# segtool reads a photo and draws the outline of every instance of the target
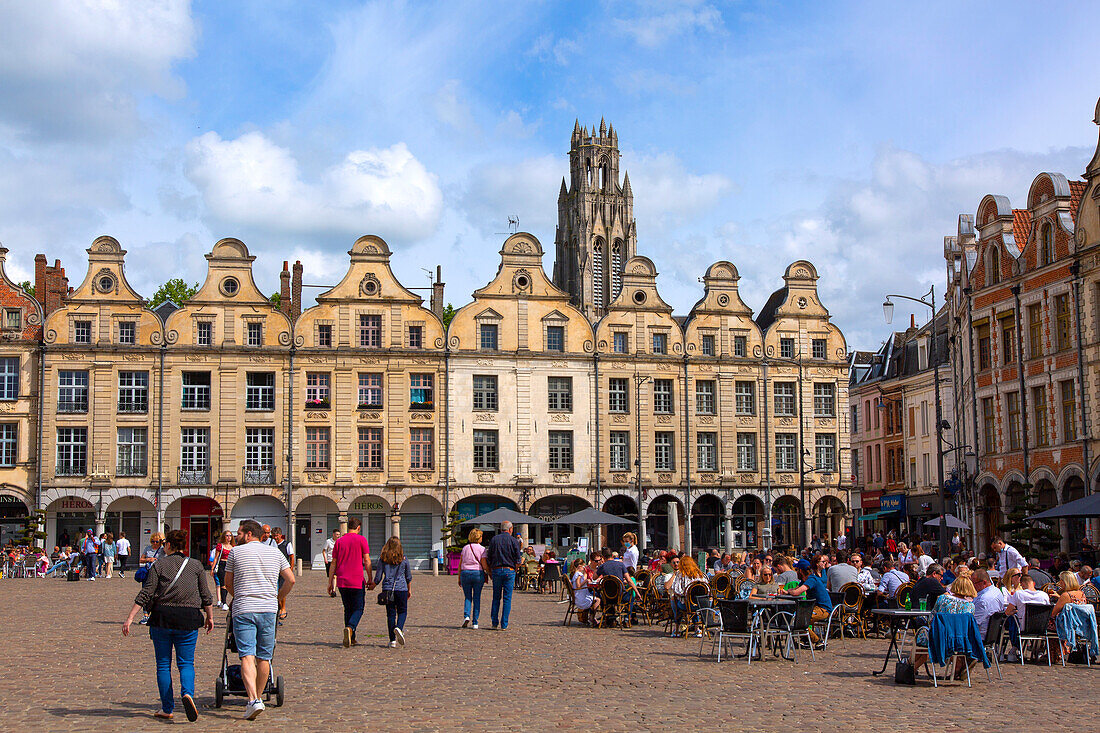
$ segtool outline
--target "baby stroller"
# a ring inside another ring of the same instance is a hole
[[[238,651],[232,628],[232,611],[227,615],[225,639],[221,671],[215,682],[215,707],[221,708],[226,695],[245,697],[246,693],[242,677],[240,664],[230,665],[228,654],[232,651],[235,655]],[[284,700],[284,680],[282,676],[275,676],[274,662],[269,665],[269,678],[265,687],[260,693],[265,703],[269,703],[272,695],[275,695],[275,707],[282,707]]]

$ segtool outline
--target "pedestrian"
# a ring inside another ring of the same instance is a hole
[[[233,546],[233,535],[229,530],[222,533],[219,543],[215,547],[212,562],[212,568],[216,583],[219,589],[218,607],[224,611],[230,610],[227,601],[227,589],[225,585],[225,576],[228,557]]]
[[[265,707],[260,695],[266,687],[270,674],[270,664],[274,651],[276,631],[276,616],[279,603],[293,588],[295,577],[286,559],[278,549],[262,543],[260,539],[263,530],[255,520],[245,520],[240,523],[236,543],[228,558],[224,584],[232,598],[232,628],[241,664],[241,676],[248,700],[244,718],[252,721],[264,711]],[[283,578],[281,588],[278,581]]]
[[[293,543],[285,536],[281,527],[273,530],[272,534],[277,547],[287,560],[293,572],[295,568],[295,559]],[[286,603],[285,596],[280,597],[278,612],[278,620],[281,624],[287,617]],[[283,581],[279,580],[279,586],[281,587]]]
[[[117,544],[114,539],[113,533],[105,533],[104,540],[101,545],[101,550],[104,561],[106,579],[110,579],[112,576],[117,550]]]
[[[325,564],[326,576],[330,574],[330,566],[333,560],[333,550],[336,540],[338,540],[342,533],[338,528],[332,531],[332,536],[326,540],[322,550],[323,559]]]
[[[345,648],[358,644],[356,637],[356,630],[364,609],[365,589],[374,587],[368,540],[360,533],[362,521],[359,517],[351,516],[348,520],[348,533],[343,535],[338,531],[334,532],[335,541],[327,562],[329,595],[335,597],[339,591],[344,610],[344,621],[343,644]]]
[[[478,622],[480,613],[481,593],[488,576],[488,566],[485,558],[486,548],[480,544],[483,536],[482,531],[476,528],[469,531],[467,544],[461,549],[459,583],[464,593],[464,620],[462,625],[464,629],[472,622],[472,626],[475,630],[479,628]]]
[[[81,550],[83,554],[87,577],[88,581],[95,581],[96,577],[96,568],[98,560],[98,549],[101,542],[96,538],[92,529],[88,529],[81,543]]]
[[[97,575],[104,575],[106,563],[106,558],[104,549],[107,533],[105,532],[100,534],[98,538],[99,544],[97,548]]]
[[[127,568],[131,547],[130,541],[127,538],[125,532],[120,532],[118,540],[116,542],[116,550],[118,565],[118,573],[120,578],[124,577],[124,572]]]
[[[501,523],[501,532],[494,536],[490,542],[486,552],[486,558],[493,584],[493,596],[491,608],[492,629],[500,628],[504,630],[508,629],[512,597],[515,582],[516,570],[520,561],[520,542],[511,534],[512,524],[509,520]]]
[[[165,544],[165,555],[153,563],[127,617],[122,630],[124,637],[129,635],[131,625],[138,613],[144,610],[150,613],[148,626],[155,653],[157,678],[161,707],[154,717],[171,720],[175,703],[172,685],[171,667],[173,648],[180,679],[183,708],[189,721],[196,721],[199,712],[193,698],[195,679],[194,660],[199,628],[205,628],[208,635],[213,628],[212,599],[203,564],[186,556],[187,534],[184,530],[173,530],[168,533]]]
[[[394,535],[388,539],[380,555],[380,565],[375,573],[374,584],[381,587],[380,597],[386,604],[389,646],[405,645],[406,641],[404,626],[407,616],[407,605],[410,595],[411,567],[403,552],[400,539]]]

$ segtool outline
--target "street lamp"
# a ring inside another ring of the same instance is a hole
[[[936,359],[936,313],[934,291],[934,284],[928,293],[918,298],[904,295],[894,294],[887,295],[883,304],[884,315],[887,325],[892,322],[894,306],[890,298],[899,298],[922,304],[930,308],[932,313],[929,358],[934,374],[936,435],[937,443],[938,486],[941,503],[940,520],[938,536],[939,556],[940,561],[947,557],[948,539],[946,521],[946,495],[944,483],[944,462],[942,409],[938,363]]]

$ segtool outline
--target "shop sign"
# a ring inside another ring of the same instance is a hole
[[[67,498],[61,500],[58,508],[61,510],[93,511],[93,505],[87,500],[79,498]]]
[[[861,509],[876,511],[880,509],[880,502],[879,500],[882,495],[882,490],[877,491],[865,491],[861,492]]]
[[[24,504],[19,498],[13,496],[0,494],[0,505],[5,505]]]
[[[906,515],[906,505],[905,500],[906,498],[904,494],[896,494],[894,495],[886,495],[879,497],[879,511],[897,511],[900,516]]]
[[[351,511],[364,512],[382,512],[386,511],[386,506],[382,502],[372,501],[354,501],[351,506]]]

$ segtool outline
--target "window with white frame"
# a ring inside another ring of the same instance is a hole
[[[408,325],[408,348],[418,349],[423,348],[423,326],[419,325]]]
[[[755,471],[757,462],[756,457],[756,433],[737,433],[737,467],[739,471]]]
[[[19,308],[4,308],[4,319],[3,326],[5,330],[10,330],[17,331],[22,329],[22,310]]]
[[[705,334],[701,336],[701,354],[704,356],[715,356],[715,338],[713,335]]]
[[[498,325],[494,323],[481,323],[479,326],[479,348],[483,350],[492,350],[494,351],[498,349]]]
[[[265,427],[246,428],[246,439],[245,468],[250,471],[269,470],[274,467],[274,429]]]
[[[699,471],[717,471],[717,446],[716,433],[712,432],[702,432],[697,434],[697,462]]]
[[[499,466],[498,439],[498,430],[473,430],[473,470],[498,470]]]
[[[815,359],[822,360],[827,359],[827,339],[813,339],[811,344],[812,352],[812,358]]]
[[[59,370],[58,375],[58,412],[67,413],[78,413],[87,412],[88,408],[89,374],[87,370]]]
[[[796,434],[778,433],[775,436],[776,466],[777,471],[797,471],[797,463]]]
[[[381,409],[383,405],[383,375],[379,373],[358,373],[358,409]]]
[[[275,405],[275,372],[247,372],[246,377],[246,410],[274,411]]]
[[[629,411],[628,390],[628,379],[624,378],[610,378],[608,392],[608,406],[609,412],[616,413],[626,413]]]
[[[382,319],[381,315],[361,314],[359,317],[359,346],[365,348],[380,348],[381,344]]]
[[[613,332],[613,353],[624,354],[628,353],[628,333],[624,331]]]
[[[57,429],[55,476],[82,476],[86,474],[87,452],[87,427],[66,427]]]
[[[147,471],[147,428],[141,427],[118,427],[117,432],[116,476],[145,476]]]
[[[333,347],[333,341],[332,337],[333,333],[331,324],[317,324],[316,341],[317,347]]]
[[[118,413],[146,413],[148,409],[149,372],[145,371],[120,371],[118,378]]]
[[[780,339],[780,358],[793,359],[795,356],[795,340],[791,337],[785,337]]]
[[[15,400],[19,398],[19,391],[20,381],[19,377],[20,361],[19,357],[4,357],[0,359],[0,400]]]
[[[546,328],[546,351],[564,352],[565,330],[564,326],[556,325],[548,325]]]
[[[773,386],[774,392],[774,408],[776,416],[795,416],[795,382],[775,382]]]
[[[187,410],[209,410],[211,406],[211,375],[209,371],[196,372],[186,371],[182,373],[182,397],[181,408]]]
[[[715,408],[716,404],[715,399],[716,382],[713,380],[697,380],[695,384],[696,388],[696,414],[711,415],[715,414]]]
[[[743,335],[735,335],[733,339],[733,356],[741,358],[745,357],[747,354],[747,337]]]
[[[209,428],[202,427],[198,428],[181,428],[181,442],[180,469],[184,471],[205,471],[209,466]]]
[[[831,434],[817,434],[815,437],[815,468],[819,471],[829,473],[835,472],[836,468],[836,436]]]
[[[673,384],[672,380],[664,379],[655,379],[653,395],[654,399],[654,412],[658,414],[671,414],[673,411]]]
[[[674,434],[671,432],[658,432],[655,434],[654,449],[654,458],[655,470],[660,471],[670,471],[674,470]]]
[[[91,344],[91,320],[74,320],[73,325],[72,342],[78,344]]]
[[[835,384],[831,383],[814,383],[814,411],[816,417],[835,417],[836,403]]]
[[[610,433],[609,452],[609,470],[614,471],[629,471],[629,433],[624,431],[613,431]]]
[[[659,332],[652,335],[653,354],[663,355],[668,353],[668,333]]]
[[[0,466],[9,468],[15,466],[17,458],[17,440],[18,428],[17,423],[0,423]]]
[[[119,343],[125,345],[132,345],[136,343],[136,323],[133,321],[120,321],[118,325],[118,335]]]
[[[196,324],[196,345],[207,347],[211,346],[213,341],[212,335],[213,329],[213,325],[212,321],[198,321]]]
[[[249,347],[263,347],[263,322],[248,322],[246,325],[246,345]]]
[[[755,414],[755,383],[751,381],[737,381],[735,384],[735,406],[737,415],[748,415],[750,416]]]

